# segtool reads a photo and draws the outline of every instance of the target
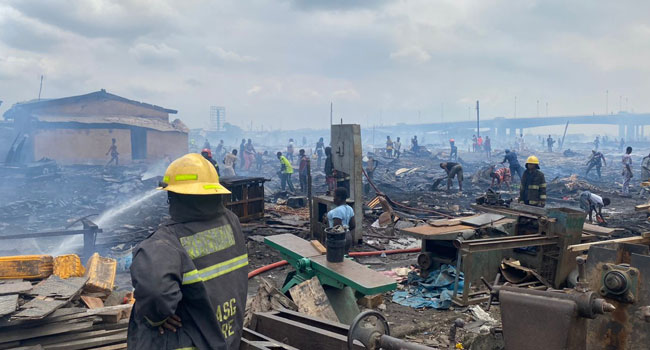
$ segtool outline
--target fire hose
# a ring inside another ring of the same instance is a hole
[[[368,256],[380,255],[384,254],[388,255],[391,254],[414,253],[420,252],[422,248],[410,248],[408,249],[386,250],[382,251],[360,252],[350,252],[349,256],[353,257]],[[254,270],[248,273],[248,280],[260,274],[274,269],[288,264],[287,260],[283,260],[270,264]]]

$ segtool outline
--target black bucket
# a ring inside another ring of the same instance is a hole
[[[327,232],[327,261],[335,263],[343,261],[346,250],[346,236],[345,232]]]

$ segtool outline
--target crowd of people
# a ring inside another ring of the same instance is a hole
[[[297,151],[293,137],[288,140],[285,150],[277,152],[276,156],[279,166],[277,173],[282,191],[307,193],[308,185],[308,174],[312,166],[324,172],[329,195],[333,195],[337,187],[338,174],[333,165],[331,147],[326,147],[324,139],[320,137],[309,154],[304,148]],[[514,149],[505,149],[503,160],[488,171],[491,179],[490,188],[512,190],[515,176],[519,183],[519,200],[530,205],[544,206],[546,200],[544,175],[540,169],[539,159],[534,156],[528,157],[523,167],[519,164],[517,150],[525,145],[522,133],[514,139]],[[228,152],[222,139],[213,152],[207,139],[201,153],[215,168],[220,176],[234,176],[238,174],[253,175],[261,172],[268,152],[256,151],[252,139],[242,139],[238,149]],[[454,137],[449,140],[449,160],[439,165],[445,171],[448,191],[452,188],[455,179],[458,185],[458,190],[462,192],[464,176],[462,163],[459,159],[459,150]],[[601,143],[610,142],[605,138],[597,136],[593,142],[594,148],[586,163],[585,177],[593,176],[593,169],[598,179],[602,179],[602,167],[608,165],[605,156],[599,149]],[[629,196],[630,181],[634,177],[632,155],[632,147],[627,147],[621,161],[622,195]],[[473,135],[470,152],[484,153],[489,161],[492,155],[492,142],[489,136]],[[400,137],[392,138],[387,135],[383,157],[390,159],[398,159],[403,155],[404,149]],[[594,194],[584,195],[580,202],[582,207],[593,208],[594,213],[610,202]],[[370,151],[362,161],[366,177],[372,180],[379,163],[374,153]],[[641,161],[641,181],[650,181],[650,154]],[[412,137],[410,147],[405,148],[417,156],[427,149],[419,145],[417,136]],[[551,153],[556,142],[551,135],[543,139],[546,150]],[[293,172],[298,172],[299,187],[294,186]],[[366,181],[363,193],[370,193],[370,181]],[[112,145],[108,152],[115,159],[116,147]],[[303,137],[303,145],[307,141]],[[116,159],[110,160],[117,163]]]

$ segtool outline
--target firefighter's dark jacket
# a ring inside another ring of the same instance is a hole
[[[184,349],[238,349],[242,331],[247,291],[247,270],[248,258],[245,242],[238,218],[221,204],[215,204],[214,196],[181,196],[170,193],[170,213],[173,219],[163,224],[154,234],[138,245],[134,251],[131,272],[135,302],[129,325],[128,348],[141,350]],[[172,314],[180,317],[182,325],[175,333],[167,330],[160,336],[159,328]]]
[[[544,207],[546,200],[546,184],[544,174],[538,169],[534,169],[532,170],[526,169],[521,179],[521,184],[519,200],[525,204],[535,206]]]

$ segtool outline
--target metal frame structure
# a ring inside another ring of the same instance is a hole
[[[37,238],[56,237],[60,236],[83,235],[83,241],[84,245],[83,252],[83,258],[88,259],[95,251],[95,247],[97,234],[104,232],[93,222],[86,218],[75,221],[73,224],[81,220],[84,229],[78,230],[74,230],[52,231],[31,233],[10,235],[0,236],[0,240],[17,239]]]

